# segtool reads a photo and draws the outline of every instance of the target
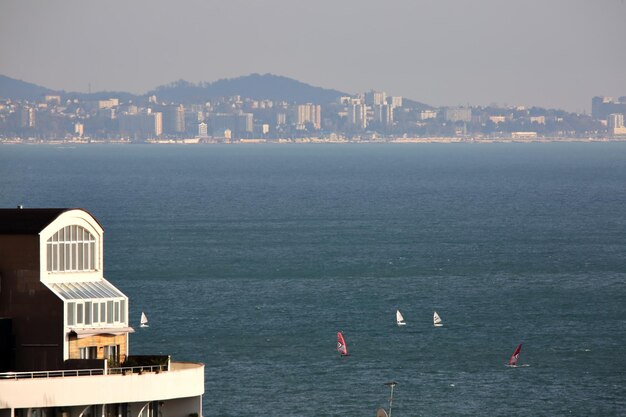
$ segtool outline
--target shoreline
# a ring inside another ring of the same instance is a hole
[[[97,145],[101,144],[122,145],[240,145],[248,144],[267,145],[302,144],[426,144],[430,143],[449,144],[478,144],[509,143],[593,143],[626,142],[626,137],[604,138],[534,138],[530,139],[512,138],[462,138],[428,137],[426,138],[395,138],[375,140],[333,140],[317,138],[277,139],[243,139],[226,141],[220,140],[207,140],[195,138],[183,139],[149,140],[140,142],[121,139],[94,139],[84,140],[70,139],[40,140],[15,138],[11,139],[0,139],[0,145]]]

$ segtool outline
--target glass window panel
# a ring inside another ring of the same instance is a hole
[[[120,304],[119,302],[115,302],[115,316],[114,320],[115,322],[119,322],[120,320]]]
[[[91,242],[89,245],[90,247],[90,261],[89,259],[90,270],[92,270],[96,269],[95,254],[95,243]]]
[[[59,247],[59,265],[58,269],[59,271],[63,271],[65,270],[65,266],[64,262],[65,258],[65,246],[64,244],[60,244]]]
[[[86,290],[84,284],[77,283],[76,285],[77,291],[80,295],[81,298],[91,298],[89,294]]]
[[[72,270],[75,271],[77,270],[77,244],[73,242],[71,245]]]
[[[58,246],[57,244],[53,244],[52,247],[52,271],[58,271]]]
[[[113,323],[114,313],[114,302],[112,301],[108,301],[107,304],[107,323],[111,324]]]
[[[76,241],[77,239],[77,227],[76,225],[72,225],[71,228],[71,239],[72,241]]]
[[[89,325],[92,324],[92,302],[88,301],[86,302],[85,303],[85,324]]]
[[[93,303],[93,323],[99,323],[99,303],[95,302],[97,303]]]
[[[64,244],[65,248],[65,261],[64,266],[65,270],[71,270],[71,244],[67,243]]]
[[[51,243],[47,243],[46,259],[47,263],[47,271],[51,271],[52,269],[52,245]]]
[[[126,323],[127,321],[127,304],[125,299],[120,301],[120,306],[121,312],[120,310],[121,316],[120,321]]]
[[[84,310],[83,309],[84,307],[82,303],[79,303],[76,305],[77,309],[76,320],[77,324],[83,324],[83,314]]]
[[[75,325],[75,303],[73,302],[69,302],[71,303],[67,303],[67,324],[70,326]]]
[[[87,244],[83,244],[83,256],[84,270],[89,270],[89,245]]]
[[[104,302],[100,304],[100,321],[103,322],[105,321],[106,313],[106,302],[105,304]]]
[[[83,245],[85,245],[81,242],[77,244],[77,266],[78,270],[84,270],[84,262],[83,264],[84,256],[84,249]]]

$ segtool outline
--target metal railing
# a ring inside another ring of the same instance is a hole
[[[41,371],[25,372],[10,372],[0,373],[0,379],[23,379],[46,378],[66,377],[75,376],[81,376],[104,375],[106,370],[101,368],[99,369],[88,369],[66,370]]]
[[[168,365],[151,365],[149,366],[118,367],[105,369],[86,369],[64,370],[43,371],[23,372],[8,372],[0,373],[0,380],[13,379],[55,378],[62,377],[90,376],[99,375],[121,375],[152,373],[160,373],[168,370]]]
[[[149,372],[156,373],[162,372],[168,370],[168,365],[151,365],[149,366],[138,366],[126,367],[108,368],[107,374],[125,374],[123,375],[134,373],[142,374],[145,373],[151,373]]]

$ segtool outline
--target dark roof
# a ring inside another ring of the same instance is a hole
[[[12,209],[0,209],[0,234],[37,234],[63,213],[75,209],[67,208],[14,208]]]

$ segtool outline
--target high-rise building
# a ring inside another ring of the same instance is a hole
[[[147,126],[148,132],[152,133],[157,137],[161,136],[163,132],[163,127],[162,112],[152,112],[148,115]]]
[[[385,92],[381,92],[372,90],[369,92],[365,93],[365,103],[369,106],[373,106],[386,104],[387,102],[387,97]]]
[[[624,126],[624,115],[622,114],[610,114],[608,118],[607,125],[610,129],[619,128],[625,127]]]
[[[180,105],[173,105],[165,107],[163,113],[163,132],[170,134],[180,134],[185,132],[185,111],[184,107],[181,103]]]
[[[36,127],[36,109],[28,106],[23,106],[25,107],[20,107],[18,113],[17,111],[18,117],[18,126],[21,128],[32,128]]]
[[[401,96],[392,96],[390,101],[392,102],[390,103],[394,108],[403,106],[403,97]]]
[[[362,130],[367,128],[367,106],[364,104],[360,104],[360,101],[354,99],[352,104],[348,106],[348,111],[347,115],[348,119],[348,124],[353,128],[358,130]]]
[[[298,105],[296,108],[296,126],[304,130],[304,126],[308,123],[313,124],[313,129],[318,130],[321,128],[321,106],[309,103],[302,105]]]
[[[592,98],[592,117],[596,119],[603,120],[607,120],[610,114],[626,114],[626,97],[620,97],[617,101],[611,97],[597,96]]]
[[[380,105],[374,105],[374,120],[382,125],[383,127],[388,128],[393,125],[393,107],[388,104],[384,104]]]
[[[252,113],[241,113],[236,116],[236,126],[238,135],[243,135],[248,134],[253,132],[254,124],[254,119]]]
[[[614,135],[622,135],[626,134],[626,129],[624,125],[624,114],[618,113],[608,115],[607,125],[609,134]]]
[[[227,113],[214,113],[209,116],[209,124],[208,129],[216,136],[222,136],[227,129],[233,134],[237,136],[244,136],[253,132],[254,124],[253,114],[241,112],[237,114]]]
[[[278,126],[282,126],[286,125],[287,117],[286,113],[282,112],[280,112],[276,114],[276,125]]]

